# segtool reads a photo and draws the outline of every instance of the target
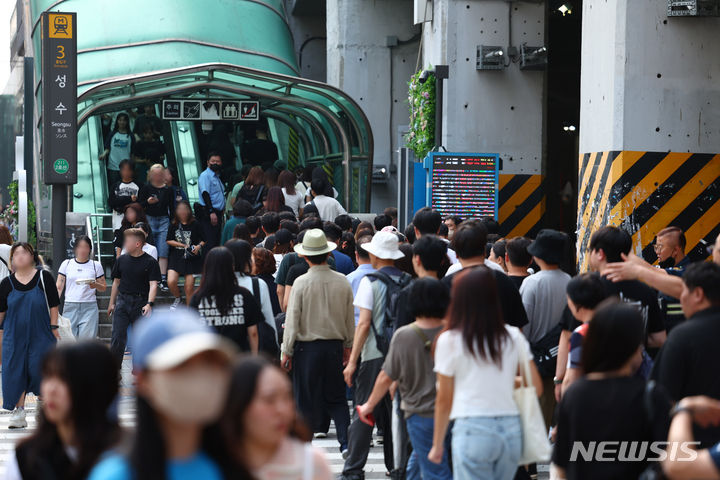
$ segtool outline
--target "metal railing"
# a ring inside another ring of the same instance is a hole
[[[89,214],[86,219],[86,228],[87,234],[93,241],[95,257],[97,261],[104,265],[102,260],[113,260],[115,256],[113,241],[112,214],[99,214]],[[109,227],[104,226],[109,223]],[[110,232],[108,235],[106,232]]]

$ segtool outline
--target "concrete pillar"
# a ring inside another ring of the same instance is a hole
[[[374,165],[385,166],[387,173],[393,172],[397,160],[396,151],[402,145],[400,132],[408,122],[407,83],[414,70],[418,52],[419,28],[412,25],[413,0],[376,0],[372,1],[342,0],[327,0],[327,82],[343,90],[355,99],[369,118],[374,139]],[[387,183],[374,183],[371,210],[380,213],[383,208],[396,203],[396,179],[390,174]]]
[[[687,252],[694,260],[707,257],[704,242],[712,242],[720,230],[720,154],[720,84],[716,81],[720,73],[720,44],[717,40],[720,18],[667,17],[667,2],[651,0],[587,0],[583,5],[578,223],[578,259],[581,270],[587,267],[587,249],[591,233],[607,224],[621,226],[633,236],[634,252],[653,262],[655,258],[652,245],[656,232],[671,225],[681,227],[687,235]]]
[[[520,70],[519,64],[506,59],[509,64],[505,69],[491,71],[476,69],[477,49],[478,45],[501,46],[507,54],[509,45],[520,49],[520,45],[545,46],[545,7],[543,3],[511,2],[500,0],[434,0],[432,21],[424,24],[423,53],[423,65],[449,64],[449,79],[445,81],[444,122],[442,144],[448,151],[490,153],[499,153],[502,160],[502,168],[500,172],[499,217],[502,233],[511,236],[536,234],[542,224],[545,207],[545,194],[543,186],[544,104],[545,72]]]
[[[300,70],[302,77],[322,82],[326,82],[326,14],[324,6],[320,2],[291,0],[284,0],[285,10],[289,13],[288,19],[293,35],[294,44]]]

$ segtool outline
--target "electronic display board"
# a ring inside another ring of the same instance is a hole
[[[444,218],[448,216],[458,216],[464,219],[489,216],[497,219],[498,179],[498,167],[499,159],[497,154],[456,153],[442,152],[431,152],[429,156],[431,172],[431,187],[430,204],[433,209],[441,213]]]

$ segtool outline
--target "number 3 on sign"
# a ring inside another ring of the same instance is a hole
[[[64,59],[65,57],[65,47],[61,45],[58,45],[57,48],[57,53],[56,58],[59,59]]]

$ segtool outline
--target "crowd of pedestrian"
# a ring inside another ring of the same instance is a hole
[[[541,230],[535,238],[501,238],[495,219],[444,218],[432,208],[421,208],[401,234],[394,208],[365,223],[351,217],[337,201],[331,180],[321,167],[295,175],[278,162],[266,170],[255,164],[235,186],[222,181],[223,154],[211,151],[198,183],[198,203],[191,205],[162,164],[149,165],[148,182],[136,188],[130,163],[119,162],[119,187],[111,191],[113,208],[119,212],[108,314],[113,315],[110,351],[86,341],[57,348],[60,298],[73,335],[83,340],[97,337],[97,292],[107,288],[103,267],[92,259],[93,244],[87,236],[75,239],[74,257],[61,263],[57,280],[43,268],[30,244],[8,245],[6,276],[0,283],[0,316],[3,320],[3,408],[13,411],[10,427],[25,428],[24,396],[30,392],[43,397],[38,431],[17,447],[7,478],[42,478],[41,471],[70,471],[72,479],[185,478],[330,479],[328,462],[307,442],[326,437],[332,420],[344,462],[340,479],[361,480],[372,443],[382,444],[385,469],[393,479],[495,479],[532,478],[537,464],[552,461],[552,475],[568,479],[635,478],[664,469],[669,478],[720,478],[720,381],[714,372],[720,323],[720,238],[708,252],[714,261],[692,263],[685,253],[685,234],[675,226],[660,231],[655,242],[658,267],[632,253],[632,238],[619,227],[605,226],[593,233],[585,254],[591,271],[578,274],[572,266],[570,237],[555,230]],[[117,395],[118,368],[127,352],[129,326],[137,397],[137,431],[123,436],[114,416],[99,418]],[[678,461],[677,450],[654,462],[652,448],[608,461],[576,454],[599,442],[653,443],[698,442],[696,461]],[[168,308],[154,310],[156,297],[166,286],[174,300]],[[128,129],[121,118],[113,137],[124,138]],[[518,400],[524,387],[533,393],[532,402]]]

